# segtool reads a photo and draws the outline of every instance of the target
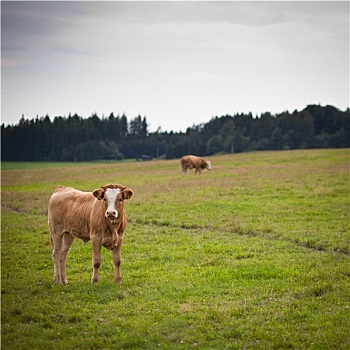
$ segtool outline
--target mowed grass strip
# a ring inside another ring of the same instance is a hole
[[[309,151],[265,152],[211,157],[213,171],[182,178],[179,161],[159,161],[140,163],[80,164],[52,168],[33,163],[2,171],[2,349],[156,349],[206,349],[349,348],[350,276],[349,251],[349,150],[307,150]],[[64,184],[90,191],[109,182],[117,182],[130,186],[136,195],[125,204],[129,221],[122,253],[123,286],[113,283],[113,266],[111,252],[104,249],[100,284],[91,285],[91,244],[76,240],[69,255],[67,264],[68,286],[59,286],[52,283],[53,272],[47,223],[47,200],[57,184]]]

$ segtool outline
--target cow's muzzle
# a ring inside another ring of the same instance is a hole
[[[108,218],[113,220],[117,218],[118,216],[118,212],[115,210],[108,210],[105,212],[105,216]]]

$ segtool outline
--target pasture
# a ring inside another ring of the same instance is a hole
[[[2,349],[293,349],[350,349],[350,244],[349,149],[333,150],[309,150],[248,153],[207,157],[212,163],[212,171],[195,176],[193,169],[187,177],[181,176],[180,160],[141,162],[89,163],[2,163],[1,234]],[[99,284],[91,285],[91,242],[86,244],[76,239],[68,256],[67,265],[68,285],[54,285],[47,219],[47,203],[49,197],[59,183],[90,192],[108,183],[120,183],[134,189],[134,196],[124,204],[129,223],[125,234],[121,266],[124,282],[121,286],[113,282],[113,264],[111,252],[103,248]]]

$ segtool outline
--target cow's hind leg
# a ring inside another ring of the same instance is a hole
[[[62,241],[63,237],[62,233],[55,233],[51,232],[50,238],[51,242],[52,258],[54,266],[54,281],[57,283],[62,283],[61,274],[60,263],[60,259],[62,247]]]
[[[71,233],[65,232],[63,236],[63,242],[60,257],[59,263],[60,269],[61,280],[63,284],[67,284],[66,273],[66,262],[67,256],[73,242],[74,238],[75,237],[70,234]]]

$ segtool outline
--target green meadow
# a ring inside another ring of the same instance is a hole
[[[2,349],[242,349],[350,349],[350,238],[349,149],[329,149],[246,153],[207,157],[212,163],[212,170],[195,176],[193,170],[186,176],[182,176],[179,160],[140,162],[76,163],[2,163],[1,214],[1,335]],[[90,192],[108,183],[120,183],[133,189],[135,195],[124,205],[129,223],[125,233],[121,269],[125,283],[114,284],[112,253],[103,248],[99,284],[90,285],[92,269],[91,243],[75,240],[67,260],[67,276],[69,285],[54,285],[47,219],[47,204],[50,195],[59,183]]]

